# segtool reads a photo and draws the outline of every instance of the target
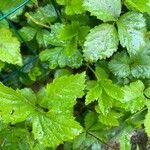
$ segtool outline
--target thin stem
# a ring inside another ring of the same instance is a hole
[[[115,150],[113,147],[106,142],[101,139],[93,134],[89,132],[87,132],[87,133],[95,138],[99,141],[101,141],[99,142],[109,147],[114,150]]]
[[[93,68],[88,64],[85,65],[93,72],[93,73],[97,79],[98,79],[97,75]]]
[[[33,17],[28,13],[26,13],[25,16],[28,17],[31,21],[40,26],[44,27],[48,29],[51,29],[50,26],[47,25],[40,22]]]

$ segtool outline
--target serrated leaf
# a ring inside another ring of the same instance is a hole
[[[25,41],[29,41],[33,39],[37,31],[35,31],[37,30],[29,26],[25,26],[19,30],[19,32],[24,39]]]
[[[58,66],[62,68],[66,66],[68,66],[72,68],[77,68],[81,66],[82,62],[82,56],[80,52],[78,51],[70,57],[67,56],[65,51],[64,49],[60,47],[57,47],[53,49],[46,49],[45,51],[41,52],[40,57],[41,60],[44,61],[48,61],[49,63],[49,67],[52,69],[56,68]]]
[[[124,94],[122,90],[117,84],[113,84],[111,80],[104,80],[100,82],[102,83],[101,84],[107,94],[114,99],[118,100],[122,98],[123,98]]]
[[[99,19],[103,20],[104,22],[111,21],[116,21],[119,16],[120,16],[121,10],[121,0],[94,0],[96,1],[90,0],[84,0],[84,1],[83,5],[86,10],[90,12],[91,12],[91,14],[95,16]]]
[[[150,47],[149,42],[148,42],[146,47],[145,48],[142,52],[136,54],[135,56],[129,57],[127,53],[123,52],[119,53],[116,54],[109,63],[109,67],[110,69],[113,73],[115,75],[122,78],[131,76],[131,75],[136,78],[149,78],[150,76],[150,57],[149,53]]]
[[[75,0],[77,1],[73,0],[57,0],[57,3],[61,5],[65,5],[65,13],[68,15],[80,14],[84,12],[83,5],[82,7],[83,1],[84,0]]]
[[[39,46],[43,48],[43,47],[47,47],[49,44],[48,40],[45,38],[50,35],[50,32],[49,31],[45,29],[42,29],[38,31],[36,35],[36,39],[39,45]]]
[[[62,40],[68,40],[72,38],[78,34],[78,30],[80,26],[79,22],[72,22],[71,24],[64,26],[59,34],[59,38]]]
[[[109,63],[109,68],[114,74],[115,75],[122,78],[128,77],[131,73],[130,64],[130,59],[126,52],[120,52],[122,53],[117,53]]]
[[[113,104],[117,101],[121,101],[120,98],[121,100],[124,96],[124,93],[122,89],[122,88],[115,84],[110,80],[109,80],[107,75],[106,74],[106,73],[102,68],[98,67],[96,68],[99,69],[100,73],[99,71],[100,75],[102,72],[102,78],[96,82],[88,82],[87,87],[88,92],[87,93],[86,98],[86,102],[84,103],[88,104],[96,100],[98,101],[98,105],[96,107],[96,111],[99,113],[104,115],[109,113],[109,112],[113,106]]]
[[[139,110],[144,107],[145,103],[146,105],[146,100],[143,94],[144,88],[144,84],[139,80],[136,81],[129,84],[131,85],[127,86],[124,86],[123,91],[124,89],[124,97],[121,101],[126,104],[124,106],[124,107],[127,111],[131,111],[133,113],[137,112]]]
[[[5,28],[0,28],[0,34],[1,32],[0,37],[0,60],[4,62],[6,62],[12,64],[22,65],[22,60],[20,52],[20,44],[16,37],[13,37],[12,34],[10,30]]]
[[[128,52],[130,55],[134,55],[141,51],[142,51],[146,44],[145,40],[146,26],[145,20],[142,14],[135,12],[129,12],[121,16],[117,22],[118,28],[118,30],[120,42],[122,46],[127,48]]]
[[[4,125],[0,124],[1,127],[0,132],[0,143],[1,149],[6,150],[10,150],[14,149],[13,150],[17,149],[22,150],[26,150],[30,149],[28,136],[27,131],[27,130],[20,127],[11,127],[8,125]]]
[[[23,121],[28,117],[29,117],[30,113],[32,113],[35,111],[32,108],[32,103],[25,98],[20,92],[16,92],[12,89],[7,87],[0,83],[0,111],[1,117],[4,121],[4,122],[8,123],[10,122],[14,124],[15,123]]]
[[[117,51],[119,41],[118,39],[118,35],[116,30],[114,26],[109,24],[102,24],[98,26],[97,26],[91,30],[91,31],[86,38],[86,40],[84,44],[84,51],[83,49],[85,59],[88,61],[92,61],[90,62],[97,61],[99,59],[103,59],[108,58],[113,55],[114,52]]]
[[[12,89],[0,84],[0,102],[1,100],[0,109],[0,113],[2,117],[1,119],[5,122],[10,122],[14,123],[23,121],[28,118],[31,119],[32,125],[32,131],[34,135],[34,138],[38,140],[42,145],[52,147],[56,146],[64,141],[71,140],[82,132],[82,127],[74,120],[73,113],[73,107],[76,102],[76,99],[81,97],[85,94],[83,91],[85,87],[84,83],[85,81],[85,73],[81,73],[83,74],[72,75],[68,77],[66,76],[55,79],[52,83],[47,85],[46,94],[43,98],[38,105],[33,103],[28,99],[33,93],[29,92],[30,96],[25,92],[19,92],[19,89],[17,92]],[[47,108],[47,111],[44,110]]]
[[[76,102],[76,98],[82,97],[84,93],[83,94],[83,90],[85,87],[84,83],[85,81],[85,75],[83,72],[82,74],[72,75],[68,77],[66,76],[55,79],[52,84],[47,85],[46,94],[45,98],[42,100],[40,104],[45,107],[45,106],[49,108],[49,118],[45,117],[43,119],[43,114],[39,119],[39,114],[36,118],[35,123],[33,126],[33,130],[34,134],[36,134],[38,139],[41,140],[43,139],[43,142],[53,146],[63,142],[65,140],[73,139],[77,134],[78,136],[80,132],[81,133],[82,129],[77,122],[74,121],[74,118],[72,114],[73,112],[73,106]],[[49,138],[50,135],[54,137],[49,142]],[[44,121],[42,126],[40,122],[41,118]],[[44,122],[48,122],[47,126],[43,126]],[[46,138],[43,134],[44,130],[47,134]]]
[[[89,91],[86,96],[86,104],[88,104],[92,102],[93,101],[98,100],[102,93],[102,88],[98,85],[100,84],[96,84],[96,85],[92,87]]]
[[[104,124],[110,126],[119,126],[119,122],[118,119],[121,115],[122,114],[112,111],[110,112],[106,115],[101,115],[103,114],[99,115],[99,121]]]
[[[47,43],[55,46],[63,46],[65,43],[62,39],[61,40],[59,35],[61,31],[62,33],[62,31],[64,27],[64,25],[59,23],[55,23],[55,24],[51,26],[51,32],[48,34],[44,35],[44,37],[43,37],[46,42],[47,40]]]
[[[29,23],[31,24],[31,20],[32,21],[39,25],[44,24],[50,24],[50,23],[55,21],[57,18],[57,14],[53,5],[52,4],[48,4],[42,7],[38,7],[38,9],[34,12],[30,12],[29,15],[26,15],[27,18]]]
[[[145,131],[150,138],[150,103],[148,101],[147,105],[148,111],[145,117],[144,123],[145,129]]]

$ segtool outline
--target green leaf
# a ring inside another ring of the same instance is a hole
[[[25,26],[19,30],[19,32],[26,42],[27,41],[31,41],[34,37],[36,33],[36,29],[33,28],[29,26]]]
[[[143,0],[141,1],[137,0],[125,0],[125,5],[131,10],[137,10],[143,13],[144,12],[146,12],[148,8],[148,4],[149,0]]]
[[[67,69],[57,69],[54,75],[54,78],[58,78],[65,75],[71,75],[71,71]]]
[[[61,5],[65,5],[65,13],[68,15],[80,14],[84,12],[83,5],[82,7],[83,1],[84,0],[76,0],[78,1],[72,0],[57,0],[57,3]]]
[[[150,98],[150,87],[149,87],[145,89],[144,92],[145,96],[148,98]]]
[[[1,149],[6,150],[13,150],[17,149],[22,150],[27,150],[31,148],[29,145],[29,141],[27,132],[28,132],[27,130],[18,126],[15,126],[13,127],[0,123],[1,128],[0,131],[0,143]]]
[[[69,76],[65,76],[55,79],[52,83],[47,85],[46,92],[44,98],[40,100],[40,104],[33,103],[32,101],[36,100],[33,94],[30,90],[23,91],[16,91],[1,84],[0,85],[0,111],[1,117],[4,122],[10,122],[15,123],[23,121],[26,119],[30,119],[32,123],[32,131],[34,135],[34,138],[38,140],[42,145],[51,147],[55,147],[64,141],[72,140],[75,136],[79,135],[82,131],[82,127],[74,120],[73,113],[73,107],[75,104],[77,98],[81,98],[84,94],[83,89],[84,91],[85,85],[85,73],[81,73],[83,74],[78,74]],[[31,96],[33,98],[31,101]],[[47,111],[44,110],[47,109]],[[28,91],[28,95],[27,92]]]
[[[130,112],[134,113],[138,111],[145,106],[146,102],[146,100],[143,94],[144,88],[144,84],[139,80],[136,81],[131,83],[130,84],[129,86],[125,86],[123,87],[124,93],[124,98],[120,100],[124,103],[124,108],[128,111],[132,111]]]
[[[80,26],[79,22],[75,21],[70,24],[63,26],[63,27],[59,34],[59,38],[62,40],[68,40],[78,35],[78,31],[80,27]]]
[[[96,80],[100,80],[98,81],[108,79],[108,75],[105,70],[101,67],[97,66],[95,70],[96,76],[98,79]]]
[[[87,11],[91,12],[89,13],[92,13],[90,14],[95,16],[99,19],[103,20],[104,22],[111,21],[116,21],[119,16],[120,16],[121,10],[121,0],[94,0],[96,1],[90,0],[84,0],[84,4],[83,5]]]
[[[62,46],[66,43],[61,39],[60,38],[60,34],[64,28],[64,25],[59,23],[55,23],[55,24],[51,26],[51,32],[48,34],[44,34],[44,38],[43,36],[45,42],[46,41],[48,42],[46,43],[56,46]]]
[[[59,66],[61,68],[66,67],[64,66],[68,66],[72,68],[77,68],[81,66],[82,62],[82,56],[80,52],[78,51],[70,57],[67,56],[65,51],[64,49],[60,47],[58,47],[51,49],[47,49],[44,51],[40,53],[40,57],[41,61],[48,61],[49,63],[50,70],[51,69],[53,69]]]
[[[111,126],[119,126],[119,123],[118,118],[122,116],[120,115],[122,114],[112,111],[110,112],[106,115],[100,115],[99,118],[100,122],[106,125]]]
[[[131,73],[130,64],[130,59],[126,52],[121,52],[119,53],[118,53],[113,57],[109,63],[109,68],[113,73],[115,75],[122,78],[128,77]]]
[[[148,112],[146,116],[144,121],[145,131],[150,138],[150,102],[147,103]]]
[[[85,81],[85,75],[83,72],[82,74],[72,75],[68,77],[66,76],[55,79],[52,84],[48,84],[47,87],[46,91],[46,95],[40,104],[45,107],[48,107],[49,110],[48,115],[49,117],[41,115],[41,116],[38,115],[35,119],[33,126],[33,132],[39,141],[43,140],[43,144],[54,146],[64,141],[72,139],[82,131],[82,129],[78,123],[74,121],[74,118],[72,114],[73,112],[73,106],[76,102],[76,98],[79,98],[83,96],[83,91],[85,87],[84,83]],[[45,137],[43,133],[47,133]],[[52,137],[50,141],[49,137]],[[43,121],[42,125],[41,121]]]
[[[42,73],[39,67],[36,67],[32,68],[28,74],[28,75],[32,81],[36,81],[36,78],[42,74]]]
[[[97,26],[91,30],[91,31],[86,38],[86,40],[84,44],[84,51],[83,49],[85,59],[88,61],[94,62],[98,60],[99,59],[103,59],[108,58],[113,55],[114,52],[117,51],[118,45],[119,44],[118,35],[116,30],[114,26],[109,24],[102,24],[98,26]]]
[[[39,46],[43,48],[43,47],[47,47],[48,45],[49,44],[47,38],[46,40],[47,35],[48,37],[50,33],[49,31],[45,29],[40,29],[42,30],[39,29],[38,33],[37,31],[36,39],[39,45]]]
[[[10,122],[14,124],[15,123],[23,121],[28,117],[29,117],[30,114],[34,112],[33,108],[32,107],[33,104],[23,96],[22,95],[20,92],[16,92],[12,89],[8,87],[7,87],[0,83],[0,112],[1,118],[2,118],[4,122],[8,123]]]
[[[0,9],[4,14],[9,12],[11,10],[16,7],[22,3],[22,0],[1,0],[0,5]],[[16,21],[18,15],[21,15],[23,11],[24,7],[23,5],[23,7],[19,9],[7,17],[10,19],[14,21]]]
[[[55,21],[57,18],[57,14],[53,5],[52,4],[48,4],[43,7],[38,7],[38,9],[34,12],[30,12],[29,15],[27,15],[26,14],[29,24],[31,20],[34,21],[32,20],[37,20],[33,22],[39,22],[37,23],[38,25],[43,24],[50,24],[50,23]],[[30,15],[31,17],[28,16]]]
[[[90,147],[91,147],[92,150],[97,150],[101,149],[101,145],[99,139],[103,141],[105,141],[106,136],[107,132],[107,127],[99,122],[98,118],[98,114],[94,112],[90,112],[92,111],[88,112],[84,119],[85,131],[76,138],[73,142],[73,149],[84,149]],[[95,148],[96,144],[98,147],[99,148]],[[105,130],[102,129],[105,128]]]
[[[122,99],[124,95],[122,90],[117,84],[113,84],[111,80],[104,80],[100,82],[102,83],[101,84],[107,94],[114,99],[119,100],[121,97]]]
[[[97,83],[96,85],[92,87],[89,91],[86,96],[86,105],[92,102],[93,101],[98,100],[102,93],[102,89]]]
[[[1,38],[0,43],[0,59],[2,62],[6,62],[12,64],[22,65],[22,60],[20,52],[20,44],[16,37],[13,37],[12,34],[10,30],[5,28],[0,28],[0,40]]]
[[[116,54],[109,63],[109,68],[113,73],[115,75],[122,78],[127,77],[129,77],[131,75],[136,78],[149,78],[150,76],[150,57],[149,53],[150,47],[150,42],[148,42],[146,47],[145,48],[142,52],[136,54],[135,56],[131,57],[128,56],[127,53],[123,52],[119,53]]]
[[[98,105],[96,107],[96,111],[101,114],[105,115],[109,113],[110,109],[112,108],[114,103],[117,101],[121,102],[121,100],[124,96],[124,93],[122,89],[117,85],[113,83],[112,82],[112,81],[107,78],[106,71],[104,75],[104,70],[99,67],[97,67],[96,70],[99,69],[100,72],[98,73],[102,72],[102,76],[104,76],[104,78],[102,78],[96,82],[96,81],[89,84],[89,81],[87,84],[87,89],[88,91],[86,97],[86,102],[84,103],[88,104],[96,100],[98,101]]]
[[[118,28],[118,30],[120,42],[122,46],[127,48],[128,52],[130,55],[134,55],[141,51],[142,51],[146,44],[145,40],[146,26],[145,20],[142,14],[135,12],[129,12],[121,16],[117,22]]]

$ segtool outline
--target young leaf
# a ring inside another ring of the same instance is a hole
[[[145,40],[146,26],[145,20],[142,14],[135,12],[129,12],[120,17],[118,21],[117,20],[118,30],[120,42],[122,46],[127,48],[128,52],[130,55],[134,55],[141,51],[142,51],[146,44]]]
[[[99,19],[103,20],[104,22],[111,21],[116,21],[119,16],[120,16],[121,10],[121,0],[94,0],[96,1],[90,0],[84,0],[83,6],[84,6],[87,11],[91,12],[91,14],[95,16]]]
[[[118,39],[118,35],[116,30],[114,26],[109,24],[102,24],[98,26],[97,26],[93,29],[91,31],[86,38],[86,40],[84,44],[84,51],[83,49],[85,59],[88,61],[94,62],[98,60],[99,59],[103,59],[108,58],[113,55],[114,52],[117,51],[119,41]]]
[[[131,73],[130,66],[130,59],[126,52],[120,52],[122,53],[117,53],[112,59],[109,63],[109,68],[113,73],[115,75],[122,78],[128,77]]]
[[[10,30],[5,28],[0,28],[0,34],[1,32],[0,37],[0,60],[4,62],[6,62],[12,64],[22,65],[22,60],[20,52],[20,44],[16,37],[13,37],[12,34]]]
[[[121,100],[124,96],[123,90],[117,85],[112,83],[112,81],[107,78],[106,73],[103,69],[99,67],[97,70],[100,70],[105,77],[103,78],[102,78],[96,82],[92,82],[92,86],[90,86],[88,87],[88,91],[86,97],[86,104],[88,104],[92,102],[93,101],[97,100],[98,102],[98,106],[96,107],[96,111],[99,113],[105,114],[104,115],[108,113],[112,107],[114,102],[117,100],[117,101],[121,101],[120,98]]]
[[[65,13],[68,15],[80,14],[84,12],[83,5],[82,7],[83,1],[84,0],[57,0],[57,3],[61,5],[65,5]]]
[[[49,63],[49,67],[50,69],[54,69],[58,66],[62,68],[66,66],[68,66],[72,68],[77,68],[81,66],[82,62],[82,56],[80,52],[78,51],[70,57],[67,56],[65,51],[64,49],[60,47],[58,47],[51,49],[47,49],[44,51],[40,53],[40,57],[41,61],[48,61]]]
[[[144,107],[145,103],[146,105],[146,100],[143,94],[144,89],[144,85],[139,79],[138,81],[130,83],[130,85],[128,86],[126,86],[123,88],[124,92],[124,98],[120,100],[125,104],[124,107],[127,111],[131,111],[133,113],[137,112],[139,110]]]

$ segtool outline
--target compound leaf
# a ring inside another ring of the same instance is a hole
[[[15,123],[23,121],[30,118],[32,123],[32,131],[34,135],[34,138],[38,140],[40,144],[42,144],[45,146],[54,147],[61,143],[64,141],[71,140],[82,132],[82,127],[74,120],[73,113],[73,107],[76,102],[76,99],[81,97],[85,94],[83,91],[85,87],[85,73],[74,75],[69,76],[65,76],[55,79],[52,84],[48,84],[43,98],[37,106],[33,101],[37,100],[30,90],[20,91],[18,90],[16,91],[1,84],[0,85],[0,109],[1,119],[5,122],[10,122]],[[26,94],[29,92],[29,95]]]

